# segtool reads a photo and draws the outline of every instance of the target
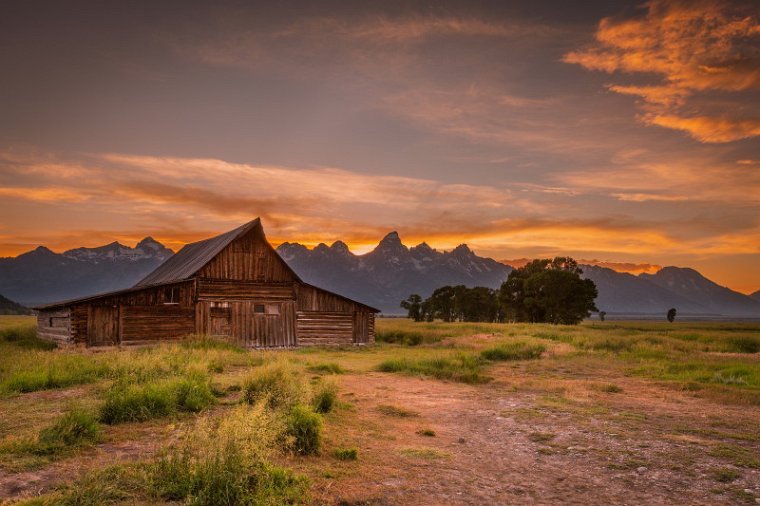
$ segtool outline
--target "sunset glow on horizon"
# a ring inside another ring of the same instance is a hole
[[[565,2],[461,2],[378,4],[276,6],[202,2],[161,4],[77,2],[67,7],[55,2],[21,2],[1,8],[0,62],[4,72],[0,109],[0,256],[14,256],[43,245],[57,252],[81,246],[94,247],[115,241],[132,246],[148,235],[176,251],[184,244],[213,236],[260,216],[270,243],[297,242],[310,246],[342,240],[357,254],[369,252],[387,233],[396,230],[407,247],[423,242],[444,251],[466,242],[478,255],[509,262],[563,255],[635,275],[670,265],[695,268],[715,282],[748,294],[760,289],[760,47],[760,15],[754,2],[652,0],[648,2],[589,2],[577,7]]]

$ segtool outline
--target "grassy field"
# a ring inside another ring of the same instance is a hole
[[[165,503],[222,504],[352,504],[558,502],[568,498],[589,503],[629,502],[752,503],[760,496],[760,324],[698,323],[594,322],[572,327],[519,324],[417,323],[400,319],[378,319],[376,346],[353,348],[306,348],[282,351],[249,351],[196,335],[180,343],[148,348],[106,351],[55,349],[35,338],[32,317],[0,317],[0,498],[36,504],[142,504]]]

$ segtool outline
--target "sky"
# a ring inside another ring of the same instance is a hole
[[[406,244],[423,242],[444,250],[466,242],[478,254],[504,260],[568,255],[629,272],[651,272],[664,265],[691,266],[720,284],[747,293],[760,289],[760,36],[760,5],[755,1],[539,1],[225,2],[57,1],[11,0],[0,3],[0,256],[14,256],[43,244],[56,251],[113,242],[133,245],[148,234],[173,248],[223,232],[260,215],[270,242],[329,243],[343,239],[355,253],[366,252],[387,233],[396,229]]]

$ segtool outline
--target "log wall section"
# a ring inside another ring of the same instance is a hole
[[[39,338],[55,342],[59,344],[68,344],[72,343],[71,316],[71,312],[69,308],[46,310],[40,311],[37,316],[37,335]]]
[[[146,344],[169,339],[177,339],[195,332],[195,282],[191,280],[178,283],[154,287],[101,297],[75,304],[70,309],[71,338],[73,343],[97,346],[122,344],[123,345]],[[113,329],[113,339],[107,340],[110,329]]]
[[[299,345],[337,345],[368,344],[374,342],[374,314],[364,306],[339,295],[306,284],[300,284],[296,286],[297,295],[297,319],[296,332]]]

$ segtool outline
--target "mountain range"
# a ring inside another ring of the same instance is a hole
[[[26,306],[58,301],[129,287],[141,279],[174,253],[151,237],[146,237],[133,248],[114,242],[104,246],[93,248],[77,248],[60,253],[56,253],[43,246],[13,258],[0,258],[0,293]]]
[[[397,232],[391,232],[382,239],[374,250],[362,255],[353,254],[344,242],[337,241],[331,245],[321,244],[312,249],[297,243],[282,243],[276,251],[305,281],[376,307],[388,314],[400,314],[399,302],[415,292],[426,298],[439,286],[460,284],[498,288],[513,269],[495,260],[478,256],[464,243],[450,251],[439,251],[424,243],[411,247],[404,246]],[[43,246],[14,258],[0,258],[0,293],[27,306],[79,297],[131,286],[172,255],[172,251],[150,237],[146,237],[133,248],[115,242],[98,248],[77,248],[57,254]],[[596,306],[611,315],[662,315],[671,307],[677,308],[678,313],[711,317],[760,317],[760,290],[748,296],[718,285],[690,268],[666,267],[653,274],[633,275],[598,266],[582,265],[583,276],[593,280],[599,289]]]
[[[437,251],[425,243],[409,248],[402,243],[397,232],[391,232],[383,238],[374,250],[363,255],[353,255],[343,242],[339,241],[329,246],[321,244],[311,250],[297,243],[284,243],[277,248],[277,252],[305,281],[371,305],[389,313],[400,313],[399,302],[414,292],[427,297],[439,286],[462,284],[469,286],[486,286],[497,289],[513,269],[490,258],[479,257],[463,243],[449,252]]]

